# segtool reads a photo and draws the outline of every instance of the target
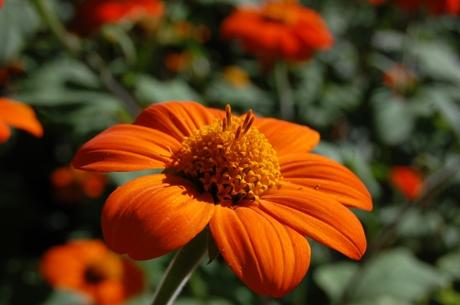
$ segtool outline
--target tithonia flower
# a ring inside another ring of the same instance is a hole
[[[152,17],[156,18],[162,15],[164,10],[163,3],[159,0],[86,0],[78,6],[74,20],[73,28],[79,33],[86,34],[97,32],[103,25],[122,22],[125,21],[131,21],[135,22],[140,21],[146,18]]]
[[[142,271],[130,261],[112,252],[99,240],[79,240],[50,248],[43,256],[40,263],[40,271],[45,280],[52,286],[58,289],[74,290],[87,296],[97,305],[118,305],[128,298],[140,293],[144,287],[144,277]]]
[[[402,9],[406,11],[412,11],[420,9],[424,9],[434,14],[451,14],[453,15],[460,14],[460,0],[394,0],[394,3]],[[387,0],[368,0],[371,4],[378,5],[388,1]]]
[[[412,167],[406,166],[396,166],[391,169],[390,174],[390,181],[394,187],[398,189],[407,199],[412,200],[417,199],[420,195],[422,191],[423,187],[423,178],[420,172]]]
[[[243,88],[250,84],[250,79],[246,71],[240,67],[236,66],[227,66],[223,71],[223,76],[224,80],[234,87],[239,88]]]
[[[20,102],[5,98],[0,98],[0,143],[6,142],[10,137],[11,133],[10,126],[13,127],[24,130],[37,137],[41,137],[43,135],[43,131],[42,127],[40,123],[36,117],[34,112],[31,107],[27,105]]]
[[[396,64],[384,72],[384,84],[390,88],[397,92],[405,92],[413,88],[416,83],[416,77],[414,73],[402,64]]]
[[[243,6],[238,8],[228,17],[224,21],[222,27],[222,33],[225,38],[231,39],[235,39],[241,43],[243,48],[262,59],[271,61],[276,60],[287,60],[294,61],[305,60],[311,57],[315,51],[327,49],[331,47],[333,43],[333,38],[324,21],[319,14],[312,10],[302,6],[295,1],[268,1],[264,4],[258,7],[250,6]]]
[[[91,198],[99,198],[103,193],[107,183],[105,175],[98,173],[87,172],[75,169],[70,166],[64,166],[58,168],[51,173],[51,181],[53,185],[57,199],[64,202],[75,202],[82,199],[85,196]]]
[[[167,54],[164,59],[165,65],[168,69],[169,70],[173,72],[178,73],[183,71],[190,67],[193,62],[194,58],[194,55],[190,52],[186,50],[187,51],[177,52],[172,52]]]
[[[352,172],[332,160],[309,152],[319,142],[319,134],[310,128],[271,118],[256,118],[251,111],[243,116],[233,116],[228,105],[225,112],[208,108],[193,102],[168,102],[151,106],[142,112],[133,124],[116,125],[99,134],[80,149],[73,161],[74,167],[94,171],[132,171],[159,168],[164,168],[163,173],[144,176],[133,180],[115,190],[107,200],[102,213],[102,225],[104,237],[108,245],[117,252],[124,253],[135,259],[149,259],[161,256],[185,245],[208,225],[218,250],[234,272],[246,285],[259,294],[279,297],[291,291],[305,275],[310,261],[310,247],[305,235],[331,247],[354,259],[359,259],[366,250],[366,240],[362,225],[348,207],[354,207],[367,210],[372,208],[371,198],[365,186]]]

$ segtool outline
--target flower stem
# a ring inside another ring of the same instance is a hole
[[[207,251],[208,241],[207,243],[208,234],[207,230],[205,230],[177,252],[168,267],[155,293],[152,305],[169,305],[173,303],[186,283],[189,279],[192,273],[198,266],[203,259]]]
[[[287,64],[283,61],[279,61],[275,64],[274,71],[274,76],[275,80],[276,90],[278,94],[279,102],[279,108],[281,117],[286,120],[293,120],[295,117],[295,104],[294,104],[292,91],[289,80],[288,69]]]
[[[76,37],[70,34],[65,28],[53,10],[47,5],[45,0],[31,0],[38,14],[53,34],[66,50],[69,54],[78,59],[83,61],[86,66],[99,76],[101,82],[105,89],[118,98],[124,105],[126,109],[131,115],[136,116],[138,115],[141,109],[136,101],[129,93],[115,78],[106,64],[100,56],[94,52],[90,54],[84,54],[81,45],[80,40]]]
[[[66,49],[68,51],[73,55],[79,54],[80,47],[80,43],[77,37],[70,35],[66,30],[52,9],[50,9],[46,2],[42,0],[31,0],[31,2],[34,6],[38,14],[48,27],[53,34]]]

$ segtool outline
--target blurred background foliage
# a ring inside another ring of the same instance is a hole
[[[364,0],[304,0],[303,4],[316,10],[324,17],[335,38],[334,47],[305,62],[289,64],[289,79],[295,104],[295,121],[313,127],[321,132],[322,142],[315,151],[344,163],[361,177],[373,195],[375,207],[373,213],[358,213],[367,230],[369,250],[363,261],[353,262],[322,246],[315,244],[310,271],[300,286],[285,298],[277,300],[257,296],[244,287],[221,261],[205,264],[194,274],[178,301],[178,305],[277,304],[406,305],[460,305],[460,155],[460,20],[458,16],[436,15],[421,11],[405,12],[390,3],[376,7]],[[59,18],[70,31],[77,1],[63,0],[6,0],[0,11],[0,82],[0,94],[32,105],[45,129],[45,136],[39,140],[19,131],[0,148],[0,237],[3,246],[0,252],[0,304],[82,305],[81,297],[73,292],[54,290],[41,279],[37,267],[41,256],[49,247],[80,238],[100,238],[99,215],[104,199],[115,187],[140,173],[108,175],[105,190],[96,199],[86,195],[63,199],[51,177],[57,168],[68,165],[77,148],[98,132],[117,122],[132,122],[132,100],[143,106],[166,100],[195,100],[207,105],[219,107],[229,103],[239,112],[253,108],[259,115],[279,117],[278,102],[270,70],[231,42],[223,40],[219,32],[221,22],[236,5],[252,1],[222,0],[165,1],[165,14],[153,23],[136,23],[126,22],[104,26],[99,32],[83,37],[69,36],[68,45],[50,32],[37,10],[37,3],[42,3]],[[392,167],[401,165],[410,167],[419,171],[423,184],[422,192],[409,199],[390,180]],[[139,263],[150,282],[145,293],[126,302],[131,305],[149,304],[152,293],[169,261],[169,256]],[[78,50],[71,47],[78,38]]]

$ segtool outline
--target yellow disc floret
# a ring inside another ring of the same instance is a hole
[[[226,117],[222,120],[217,120],[212,124],[203,127],[182,141],[182,148],[174,155],[172,167],[178,172],[199,183],[205,191],[210,192],[214,197],[216,203],[225,204],[236,204],[242,200],[257,200],[259,196],[278,183],[281,177],[280,168],[276,152],[264,135],[252,126],[255,118],[250,110],[244,118],[232,117],[229,106],[226,106]]]

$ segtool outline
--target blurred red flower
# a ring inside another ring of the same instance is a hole
[[[396,166],[391,169],[390,174],[390,181],[394,187],[398,189],[408,200],[413,200],[419,197],[422,191],[423,185],[423,178],[420,172],[412,167],[406,166]]]
[[[122,22],[127,20],[132,21],[140,21],[143,19],[150,17],[160,17],[164,11],[163,3],[159,0],[84,0],[77,8],[73,26],[74,30],[80,34],[88,34],[96,32],[105,24],[117,23]]]
[[[20,102],[5,98],[0,98],[0,143],[5,143],[10,137],[11,133],[9,125],[26,131],[37,137],[41,137],[43,134],[43,130],[41,125],[39,121],[38,121],[32,108],[29,106]]]
[[[249,85],[251,82],[250,78],[244,69],[238,66],[227,66],[223,71],[223,78],[227,83],[236,88],[243,88]]]
[[[434,14],[451,14],[453,15],[460,14],[460,0],[394,0],[394,3],[402,9],[406,11],[413,11],[419,9],[425,9]],[[387,0],[368,0],[371,4],[378,5],[388,1]]]
[[[416,83],[416,78],[415,74],[404,65],[402,64],[395,64],[384,72],[383,80],[385,85],[390,88],[397,92],[401,93],[406,92],[414,87]]]
[[[121,304],[124,300],[141,292],[144,287],[144,276],[141,270],[126,258],[119,256],[112,252],[99,240],[80,240],[57,246],[50,248],[43,256],[40,263],[40,271],[44,279],[50,283],[54,288],[74,290],[85,295],[94,301],[98,305],[114,305]]]
[[[96,198],[102,195],[107,183],[106,177],[102,174],[98,173],[87,172],[75,169],[69,166],[64,166],[53,171],[51,175],[51,181],[55,190],[55,194],[58,200],[65,202],[75,202],[80,200],[85,196],[91,198]]]
[[[324,21],[319,14],[312,10],[302,6],[295,1],[270,1],[260,6],[243,6],[238,8],[229,16],[224,21],[221,29],[223,37],[241,42],[243,48],[257,56],[261,59],[269,61],[280,60],[284,60],[299,61],[309,59],[315,51],[327,49],[331,47],[333,43],[333,38]]]

